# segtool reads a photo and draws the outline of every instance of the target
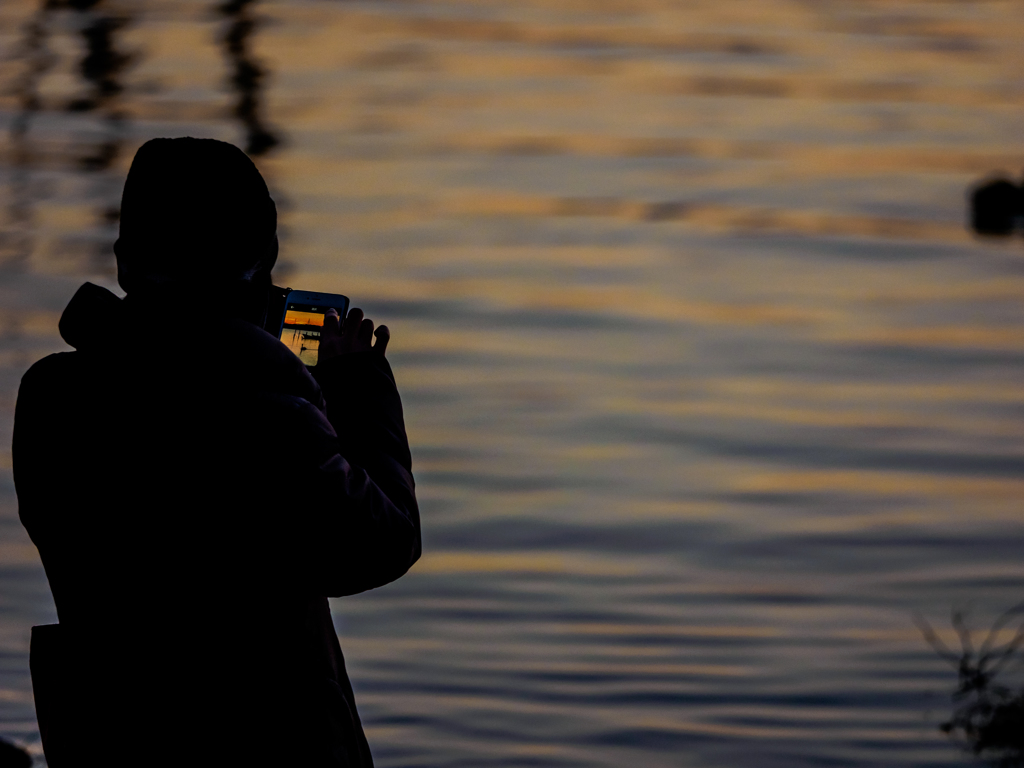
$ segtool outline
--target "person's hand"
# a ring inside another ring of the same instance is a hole
[[[389,329],[385,325],[378,326],[375,331],[372,320],[364,318],[362,309],[354,308],[349,311],[343,323],[340,322],[338,312],[332,308],[326,313],[320,339],[318,358],[321,361],[341,355],[355,352],[372,351],[379,355],[384,356],[390,337]],[[376,342],[372,343],[375,336]]]

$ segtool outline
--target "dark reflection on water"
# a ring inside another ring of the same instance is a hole
[[[97,229],[109,231],[118,219],[121,176],[109,173],[120,156],[129,132],[128,118],[122,103],[124,89],[123,76],[135,57],[119,50],[117,40],[119,33],[131,23],[132,17],[122,7],[111,11],[102,0],[45,0],[22,29],[21,56],[26,65],[14,88],[20,109],[11,121],[9,134],[12,151],[10,193],[4,262],[8,266],[23,265],[33,250],[32,232],[35,205],[46,197],[46,186],[33,177],[39,166],[53,168],[56,157],[52,146],[39,151],[33,142],[32,127],[34,119],[48,107],[71,113],[96,113],[99,129],[94,128],[86,140],[78,140],[70,150],[78,155],[72,160],[82,172],[96,176],[94,195],[100,203],[96,216]],[[38,86],[58,59],[48,45],[58,13],[73,14],[71,25],[76,28],[82,43],[82,57],[75,68],[82,81],[79,93],[61,105],[44,105]],[[91,259],[93,265],[100,268],[110,260],[109,240],[102,237],[92,250]]]
[[[19,57],[25,64],[24,73],[13,82],[12,91],[16,98],[19,109],[11,121],[9,132],[11,149],[10,158],[10,192],[7,223],[0,235],[0,265],[7,268],[20,266],[27,260],[32,249],[32,201],[35,195],[31,177],[32,157],[29,136],[32,117],[40,108],[38,81],[52,65],[54,58],[46,44],[47,37],[48,3],[44,4],[24,26]]]
[[[53,10],[66,8],[78,13],[79,33],[82,39],[84,52],[78,68],[85,85],[84,92],[70,101],[66,107],[69,112],[96,113],[101,122],[99,134],[84,149],[77,162],[85,173],[103,175],[98,187],[102,201],[96,215],[99,228],[109,231],[119,220],[119,198],[120,174],[111,174],[110,170],[121,154],[129,128],[127,116],[121,105],[124,89],[122,78],[135,57],[118,49],[117,36],[131,23],[131,16],[122,9],[112,13],[102,0],[48,0],[47,8]],[[94,245],[92,259],[96,265],[106,264],[110,257],[109,241],[105,237]]]
[[[22,64],[21,72],[8,86],[18,108],[9,120],[6,219],[0,235],[0,266],[7,269],[22,269],[37,246],[36,208],[53,195],[53,171],[84,173],[91,191],[87,196],[95,206],[93,232],[80,234],[61,248],[70,253],[83,248],[88,269],[109,275],[111,271],[110,247],[116,232],[126,149],[137,131],[131,124],[129,101],[138,95],[130,93],[126,79],[133,67],[146,61],[146,48],[129,49],[123,41],[141,7],[105,0],[42,0],[19,29],[15,60]],[[262,21],[254,14],[255,0],[234,0],[213,6],[225,26],[213,35],[221,46],[229,71],[224,83],[236,97],[229,113],[245,129],[244,149],[253,156],[265,154],[282,142],[278,135],[265,124],[262,102],[268,71],[251,53],[252,41]],[[54,31],[65,33],[72,28],[81,45],[73,70],[78,79],[74,95],[58,100],[40,93],[40,83],[51,74],[65,52],[52,50]],[[33,136],[34,124],[63,111],[71,118],[64,127],[74,137],[64,146]],[[288,203],[281,192],[279,205]],[[285,258],[281,270],[290,267]]]
[[[230,82],[237,94],[237,100],[232,111],[246,129],[245,151],[252,156],[264,155],[281,142],[265,124],[262,117],[261,94],[267,72],[251,53],[251,38],[259,26],[259,21],[252,13],[258,0],[230,0],[216,8],[228,21],[229,25],[222,39],[226,54],[232,68]]]
[[[79,12],[83,16],[79,21],[80,33],[84,41],[85,54],[79,65],[79,71],[89,87],[87,93],[71,101],[67,108],[72,111],[88,111],[101,108],[110,109],[124,90],[118,76],[130,61],[131,57],[117,51],[114,46],[115,33],[129,23],[129,18],[122,15],[110,15],[102,11],[102,0],[50,0],[45,7],[49,10],[68,8]]]
[[[74,112],[96,112],[102,115],[103,135],[79,159],[80,166],[88,173],[108,172],[121,154],[128,131],[127,116],[122,108],[121,101],[124,88],[121,78],[133,60],[133,56],[118,50],[116,40],[119,32],[130,24],[132,17],[124,12],[110,13],[104,11],[102,0],[64,0],[67,6],[83,15],[80,32],[84,43],[85,54],[80,64],[80,72],[88,87],[86,93],[71,101],[67,110]],[[103,186],[106,190],[105,199],[97,213],[99,226],[108,230],[118,222],[120,210],[118,190],[120,176],[107,173]],[[93,258],[98,265],[109,261],[109,244],[102,240],[95,246]],[[49,0],[50,7],[61,7],[61,0]]]

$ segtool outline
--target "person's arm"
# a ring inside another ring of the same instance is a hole
[[[419,516],[402,406],[392,370],[384,355],[389,337],[388,329],[382,325],[374,335],[372,321],[363,319],[362,311],[353,308],[342,328],[334,312],[327,316],[320,346],[320,362],[313,371],[324,395],[327,418],[337,437],[338,455],[329,457],[320,467],[321,478],[344,484],[344,496],[361,508],[359,531],[354,531],[351,540],[357,548],[348,555],[359,565],[348,569],[343,590],[333,589],[332,594],[349,594],[378,586],[398,578],[419,558],[421,550]],[[371,345],[373,335],[378,341]]]
[[[319,350],[319,364],[312,370],[326,401],[327,416],[339,436],[343,455],[351,462],[366,469],[375,478],[388,485],[396,462],[401,469],[399,475],[408,475],[406,486],[411,484],[411,458],[404,422],[403,410],[393,373],[384,355],[391,336],[387,326],[379,326],[375,331],[371,320],[364,318],[362,310],[353,307],[342,325],[335,310],[331,309],[326,315]]]

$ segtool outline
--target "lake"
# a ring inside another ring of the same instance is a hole
[[[248,148],[270,184],[281,214],[280,285],[345,294],[393,332],[389,353],[404,400],[423,517],[424,557],[403,580],[332,605],[374,758],[380,768],[966,766],[973,761],[937,727],[950,716],[957,672],[931,650],[913,620],[920,613],[958,650],[949,614],[960,609],[979,633],[1024,596],[1024,241],[975,239],[966,229],[968,188],[993,172],[1024,169],[1024,8],[1012,2],[545,0],[270,0],[217,5],[193,0],[41,2],[4,0],[0,8],[0,628],[0,733],[40,754],[27,663],[30,626],[56,620],[39,557],[19,524],[8,453],[18,381],[31,362],[65,347],[56,332],[61,310],[83,280],[111,286],[120,189],[135,149],[150,137],[191,135],[224,139]],[[111,712],[103,742],[117,749],[119,712]]]

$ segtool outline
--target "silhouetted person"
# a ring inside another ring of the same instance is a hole
[[[14,471],[22,521],[40,551],[61,623],[33,629],[32,672],[43,745],[50,766],[372,766],[326,599],[383,586],[404,574],[420,554],[419,520],[400,399],[384,351],[388,336],[354,308],[340,329],[336,316],[328,315],[318,365],[312,373],[281,343],[262,329],[277,248],[275,207],[256,168],[239,149],[213,140],[157,139],[139,149],[124,186],[120,236],[115,248],[124,299],[86,283],[61,317],[60,333],[76,351],[52,355],[35,364],[22,379],[15,420]]]

